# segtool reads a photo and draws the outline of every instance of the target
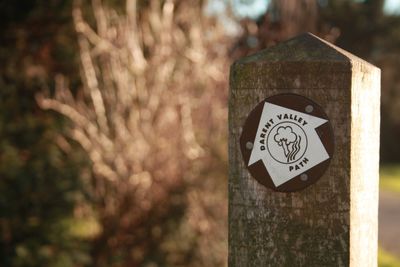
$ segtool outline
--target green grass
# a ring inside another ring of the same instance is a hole
[[[400,193],[400,164],[396,165],[385,165],[381,166],[380,171],[380,188],[383,190],[395,192]]]
[[[90,240],[94,238],[98,235],[101,230],[101,227],[98,222],[94,217],[87,216],[84,218],[71,218],[64,221],[64,222],[67,226],[69,231],[69,234],[74,237],[84,240]]]
[[[386,165],[380,166],[380,189],[386,191],[390,191],[395,192],[400,194],[400,164],[393,164],[391,165]],[[400,267],[400,259],[389,253],[380,248],[378,254],[378,267]]]
[[[400,267],[400,259],[399,259],[387,252],[380,248],[378,252],[378,266],[381,267]]]

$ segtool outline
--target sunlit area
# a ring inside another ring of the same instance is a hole
[[[230,262],[228,240],[234,238],[230,231],[229,213],[233,214],[229,202],[241,200],[230,198],[229,177],[235,174],[230,164],[243,159],[232,152],[229,110],[233,107],[230,81],[232,64],[238,60],[307,32],[331,43],[380,68],[380,90],[379,197],[378,252],[378,267],[400,267],[400,89],[400,7],[400,1],[392,0],[151,0],[52,0],[12,1],[0,0],[0,266],[21,267],[49,266],[54,267],[167,267],[240,266]],[[274,144],[288,162],[307,150],[303,147],[294,148],[307,133],[285,137],[287,126]],[[275,192],[263,186],[263,195],[279,194],[278,200],[290,202],[296,200],[296,193]],[[330,184],[321,176],[310,188]],[[331,129],[334,136],[343,129],[334,124]],[[331,111],[333,100],[327,105],[321,105],[321,109]],[[331,166],[326,165],[326,175],[331,175]],[[265,99],[261,92],[255,104]],[[332,147],[333,158],[339,149]],[[251,213],[246,220],[259,216]],[[295,51],[289,51],[287,55],[297,55]],[[271,75],[272,71],[258,74]],[[369,113],[362,116],[367,121]]]

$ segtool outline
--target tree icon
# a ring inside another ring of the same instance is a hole
[[[275,142],[277,142],[279,146],[283,147],[284,154],[288,162],[295,160],[295,158],[300,149],[300,145],[301,137],[293,131],[292,127],[288,126],[282,126],[277,129],[277,132],[274,137]]]

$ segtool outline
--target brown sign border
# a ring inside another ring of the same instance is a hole
[[[243,126],[243,129],[240,138],[240,148],[246,167],[250,173],[258,182],[267,187],[279,192],[292,192],[299,191],[313,184],[326,172],[334,153],[334,140],[332,127],[329,118],[320,106],[312,100],[300,95],[288,93],[271,96],[265,99],[256,105],[256,106],[249,114]],[[307,176],[307,179],[302,179],[301,175],[296,176],[285,183],[277,187],[274,184],[266,168],[261,160],[249,166],[248,165],[249,160],[252,149],[249,149],[247,144],[254,142],[265,101],[266,102],[274,104],[301,112],[314,116],[328,120],[328,123],[326,123],[317,128],[316,131],[329,155],[329,159],[304,172]],[[313,107],[312,111],[306,113],[306,107],[310,105]]]

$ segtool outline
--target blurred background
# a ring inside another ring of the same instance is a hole
[[[229,66],[235,59],[276,44],[305,31],[311,32],[382,68],[382,89],[380,239],[379,266],[400,266],[400,76],[397,72],[400,68],[400,0],[129,0],[123,1],[109,0],[75,1],[71,0],[0,0],[0,266],[134,266],[227,266],[227,103]]]

